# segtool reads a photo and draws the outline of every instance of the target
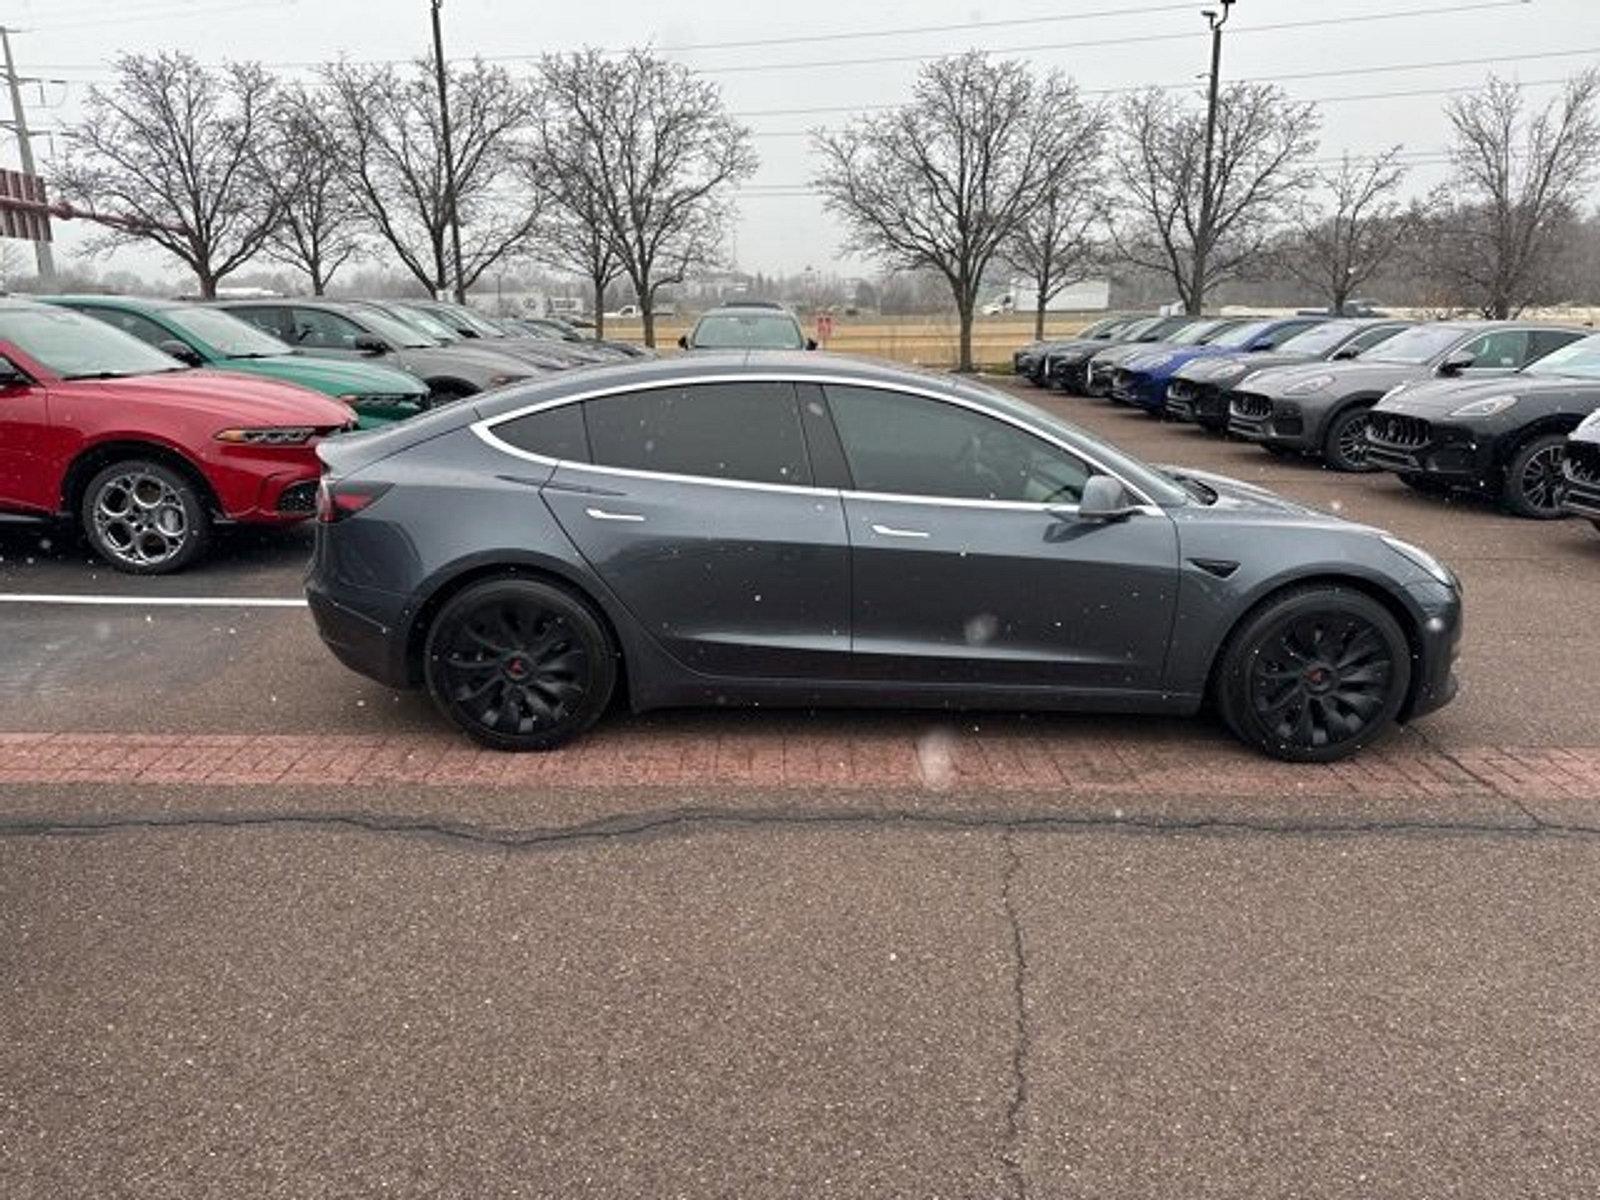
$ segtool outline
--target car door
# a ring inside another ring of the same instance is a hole
[[[643,627],[682,663],[707,675],[843,679],[849,668],[849,551],[839,490],[815,485],[792,383],[731,381],[641,388],[582,403],[591,462],[562,461],[543,490],[544,499],[578,550]]]
[[[826,396],[853,484],[843,498],[852,546],[852,631],[857,670],[865,678],[942,684],[1045,685],[1088,691],[1158,688],[1176,606],[1177,540],[1173,521],[1156,508],[1113,522],[1079,521],[1075,509],[1085,481],[1097,470],[1091,463],[1016,423],[946,398],[859,386],[827,385]]]
[[[47,388],[38,383],[0,383],[0,507],[14,511],[53,512],[59,505],[58,479],[51,464],[59,455],[60,446],[52,447]]]

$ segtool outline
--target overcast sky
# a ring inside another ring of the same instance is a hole
[[[896,103],[907,95],[921,57],[978,48],[1068,72],[1089,92],[1201,80],[1209,55],[1201,4],[1155,0],[855,0],[814,0],[782,6],[738,0],[603,0],[597,3],[445,0],[447,55],[498,57],[514,72],[526,72],[528,59],[546,51],[651,44],[713,78],[754,131],[762,167],[740,198],[737,263],[746,270],[855,269],[839,252],[840,231],[804,186],[812,171],[805,130],[819,123],[842,123],[853,108]],[[1429,161],[1446,143],[1442,90],[1479,84],[1491,70],[1527,82],[1541,102],[1556,91],[1551,83],[1600,60],[1600,0],[1237,0],[1224,50],[1224,78],[1278,79],[1294,97],[1320,100],[1324,120],[1321,155],[1366,154],[1399,142],[1422,163],[1412,176],[1418,190],[1439,180],[1444,168]],[[19,71],[64,81],[26,89],[34,124],[46,128],[72,120],[90,82],[107,79],[109,62],[118,52],[182,49],[207,62],[249,57],[299,77],[319,59],[404,59],[427,49],[428,0],[10,0],[0,10],[22,32],[13,38]],[[82,232],[58,222],[58,240],[68,252],[81,242]],[[710,48],[706,44],[793,38],[824,39]],[[815,115],[762,115],[774,110],[822,108],[844,110]],[[6,138],[4,161],[15,163],[15,143]]]

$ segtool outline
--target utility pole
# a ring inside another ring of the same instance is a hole
[[[37,177],[25,111],[21,94],[21,81],[15,69],[8,28],[0,26],[0,42],[3,46],[6,77],[9,88],[13,114],[13,127],[18,140],[21,166],[24,174]],[[55,273],[52,248],[47,241],[34,241],[38,275],[45,282],[53,281]]]
[[[465,303],[460,231],[456,198],[455,166],[453,158],[446,68],[443,49],[440,14],[443,0],[431,0],[432,30],[441,119],[441,128],[445,168],[446,212],[451,232],[454,267],[454,298],[457,303]]]
[[[1188,308],[1191,315],[1199,315],[1203,307],[1205,270],[1211,245],[1215,215],[1212,190],[1216,116],[1218,107],[1222,42],[1222,30],[1228,19],[1234,0],[1221,0],[1221,13],[1209,9],[1203,12],[1211,31],[1212,41],[1199,225],[1197,231],[1194,271]]]

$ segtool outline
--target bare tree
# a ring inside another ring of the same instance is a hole
[[[850,227],[852,248],[883,260],[891,268],[936,270],[946,281],[954,298],[960,324],[959,370],[972,370],[971,332],[980,287],[986,270],[1041,201],[1052,172],[1074,153],[1072,144],[1089,119],[1072,83],[1056,73],[1039,78],[1020,62],[990,62],[981,52],[971,52],[929,63],[919,75],[911,102],[885,114],[857,118],[841,131],[814,133],[814,145],[824,164],[815,181],[827,204]]]
[[[1205,109],[1180,96],[1154,89],[1129,97],[1124,104],[1115,166],[1131,211],[1112,227],[1118,252],[1135,266],[1166,272],[1187,312],[1199,314],[1212,287],[1241,275],[1261,255],[1314,181],[1305,161],[1315,149],[1319,119],[1313,104],[1292,102],[1277,86],[1236,82],[1220,93],[1216,125],[1214,163],[1209,190],[1204,181]]]
[[[181,52],[154,55],[125,55],[116,60],[114,84],[90,88],[83,119],[67,130],[68,156],[53,180],[61,196],[108,229],[96,242],[102,249],[145,240],[173,253],[195,274],[202,296],[214,297],[218,282],[258,252],[280,218],[278,205],[259,168],[261,147],[269,138],[273,80],[256,64],[235,64],[213,71]]]
[[[601,192],[601,170],[594,158],[601,148],[597,140],[587,136],[582,123],[561,102],[541,102],[530,149],[523,161],[523,176],[538,199],[541,216],[531,241],[533,257],[549,267],[581,274],[592,290],[596,336],[604,337],[605,294],[624,271],[610,226],[610,211]]]
[[[1521,85],[1493,78],[1483,91],[1452,100],[1445,109],[1453,129],[1454,178],[1434,197],[1436,254],[1433,266],[1459,297],[1492,318],[1507,318],[1538,298],[1551,286],[1562,231],[1578,217],[1580,205],[1596,173],[1596,157],[1600,150],[1600,69],[1591,68],[1571,80],[1561,95],[1536,112],[1528,111]]]
[[[365,223],[344,178],[341,146],[319,100],[300,87],[280,94],[273,108],[274,139],[264,154],[264,177],[277,202],[281,220],[264,245],[265,256],[307,275],[314,295],[323,295],[334,271],[361,251]]]
[[[547,56],[540,71],[545,114],[541,127],[560,130],[557,144],[563,152],[548,167],[588,205],[596,202],[605,214],[604,227],[616,258],[638,297],[646,345],[655,346],[655,300],[660,289],[683,280],[692,269],[715,264],[732,213],[728,192],[756,169],[749,131],[730,117],[717,86],[642,49],[616,57],[590,48],[576,54]]]
[[[1106,201],[1099,169],[1107,126],[1105,110],[1098,108],[1082,109],[1083,124],[1077,136],[1068,138],[1067,157],[1049,174],[1038,204],[1028,213],[1002,251],[1004,260],[1034,282],[1035,337],[1043,339],[1046,307],[1065,288],[1088,279],[1101,264],[1101,248],[1095,234],[1104,224]]]
[[[1332,312],[1342,312],[1352,295],[1392,259],[1413,228],[1398,196],[1407,170],[1398,160],[1399,146],[1369,158],[1357,160],[1346,154],[1337,169],[1317,174],[1332,204],[1308,223],[1303,233],[1288,240],[1280,260],[1286,271],[1325,297]]]
[[[458,278],[450,252],[450,217],[437,87],[432,62],[418,61],[407,74],[386,65],[330,64],[321,72],[330,89],[331,118],[341,151],[339,160],[356,204],[416,279],[436,295],[451,293]],[[538,214],[526,197],[507,193],[515,182],[520,139],[535,115],[531,91],[516,84],[504,70],[476,61],[469,68],[449,67],[448,82],[456,208],[463,235],[459,279],[463,292],[494,264],[523,250]]]

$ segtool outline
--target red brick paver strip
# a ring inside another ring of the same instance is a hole
[[[1088,797],[1211,795],[1239,798],[1500,799],[1600,800],[1600,747],[1436,749],[1400,739],[1332,766],[1299,766],[1268,761],[1238,747],[1218,742],[1029,736],[936,728],[923,733],[713,732],[704,737],[628,729],[602,731],[567,749],[547,754],[510,755],[484,750],[451,736],[237,735],[166,735],[102,733],[0,733],[0,784],[94,783],[128,785],[393,785],[543,788],[691,787],[770,790],[815,788],[1050,793]]]

